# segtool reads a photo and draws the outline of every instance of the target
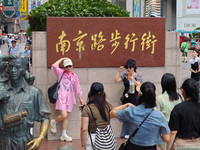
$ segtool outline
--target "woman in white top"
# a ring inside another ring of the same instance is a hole
[[[193,51],[192,56],[193,58],[189,61],[191,74],[191,78],[192,78],[197,81],[199,81],[199,68],[200,58],[198,56],[199,52],[200,51],[196,49],[194,50]]]

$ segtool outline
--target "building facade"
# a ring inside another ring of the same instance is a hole
[[[198,27],[200,27],[200,0],[112,0],[112,2],[124,8],[128,11],[130,12],[130,17],[165,17],[166,19],[166,31],[179,30],[193,30]]]
[[[193,30],[198,27],[200,27],[200,0],[176,0],[177,2],[177,11],[176,21],[177,21],[176,25],[176,29],[179,30]]]

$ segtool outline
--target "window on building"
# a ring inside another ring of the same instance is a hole
[[[119,6],[124,7],[122,8],[126,9],[126,0],[112,0],[112,2]]]
[[[145,3],[145,17],[162,17],[162,0],[146,0]]]

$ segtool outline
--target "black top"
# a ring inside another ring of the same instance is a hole
[[[183,102],[175,106],[171,113],[169,124],[170,130],[173,131],[178,131],[177,136],[178,137],[183,138],[200,137],[200,107],[199,103],[192,100],[186,100],[188,101],[183,101]]]

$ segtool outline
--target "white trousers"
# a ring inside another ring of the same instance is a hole
[[[93,150],[90,137],[88,134],[86,142],[86,150]],[[93,144],[95,140],[96,133],[92,133],[91,135],[92,139]]]

